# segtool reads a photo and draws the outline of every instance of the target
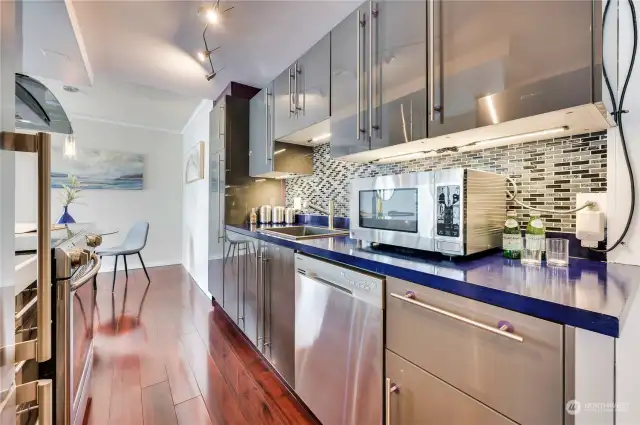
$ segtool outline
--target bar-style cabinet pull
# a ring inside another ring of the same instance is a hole
[[[289,96],[289,119],[295,113],[295,109],[294,105],[293,94],[292,84],[294,83],[295,76],[293,72],[291,66],[289,69],[289,80],[288,84]]]
[[[501,321],[498,328],[492,327],[468,318],[416,300],[415,293],[408,291],[406,295],[402,295],[391,293],[391,297],[398,299],[441,315],[467,324],[509,339],[521,343],[525,342],[524,341],[523,337],[513,333],[509,332],[507,328],[503,328],[503,324]]]
[[[272,143],[270,140],[270,119],[269,121],[270,111],[269,98],[271,95],[267,89],[265,89],[265,100],[264,98],[265,106],[265,132],[266,136],[265,151],[265,164],[268,165],[268,161],[270,161],[273,159],[270,156],[270,144]]]
[[[361,91],[362,81],[361,83],[362,65],[363,48],[362,43],[363,39],[362,35],[367,21],[358,9],[357,30],[357,38],[356,71],[356,95],[357,99],[356,106],[356,115],[357,113],[356,126],[357,140],[360,140],[362,136],[364,136],[365,131],[362,126],[361,115],[361,101],[362,103],[361,95],[362,95]]]
[[[431,123],[435,121],[435,75],[435,55],[434,51],[435,41],[435,0],[427,0],[428,2],[428,54],[428,95],[429,119]]]
[[[377,20],[378,13],[377,6],[374,1],[369,1],[369,14],[370,18],[369,25],[369,67],[368,71],[369,99],[368,109],[369,115],[369,137],[374,138],[374,130],[379,130],[379,125],[377,122],[377,109],[374,114],[374,98],[376,94],[375,85],[375,80],[373,76],[374,63],[375,61],[377,67],[377,60],[374,61],[374,56],[377,57],[377,25],[374,33],[374,24]],[[375,44],[375,50],[374,47],[374,40]]]
[[[305,109],[302,107],[300,107],[300,86],[298,82],[298,77],[302,74],[302,70],[299,66],[297,61],[294,66],[295,68],[295,78],[294,82],[295,92],[295,105],[296,115],[298,115],[299,111],[303,111]]]
[[[399,392],[399,387],[391,382],[391,378],[386,378],[385,383],[385,425],[391,425],[391,394]]]
[[[225,135],[222,126],[225,121],[225,107],[224,105],[220,105],[219,109],[218,122],[218,137],[222,137]]]
[[[226,173],[226,169],[224,167],[225,160],[222,159],[222,154],[218,154],[218,194],[219,198],[224,199],[224,191],[221,192],[221,175],[221,170]],[[222,202],[218,202],[218,211],[219,215],[220,223],[218,230],[218,242],[224,241],[224,212],[222,209]]]

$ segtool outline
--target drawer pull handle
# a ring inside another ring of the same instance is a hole
[[[518,342],[523,343],[524,341],[523,337],[509,332],[500,328],[495,328],[459,315],[439,308],[416,300],[416,294],[412,291],[407,291],[406,295],[402,295],[391,293],[391,297],[395,298],[428,310],[450,318],[490,332],[507,338]],[[501,321],[499,325],[503,323]]]
[[[385,384],[386,388],[385,403],[385,425],[391,425],[391,407],[390,398],[393,393],[399,392],[399,386],[392,383],[390,378],[386,378]]]

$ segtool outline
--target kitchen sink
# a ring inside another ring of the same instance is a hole
[[[263,228],[259,230],[260,233],[294,240],[307,239],[322,238],[348,235],[350,232],[346,229],[331,229],[322,227],[308,226],[295,226],[291,227],[279,227]]]

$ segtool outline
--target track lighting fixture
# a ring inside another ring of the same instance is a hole
[[[201,63],[208,60],[212,71],[204,77],[210,82],[217,74],[212,61],[211,54],[220,48],[218,47],[212,50],[209,49],[206,38],[206,32],[210,24],[214,25],[220,22],[221,13],[222,14],[234,8],[232,7],[220,12],[220,0],[216,0],[210,6],[201,6],[198,10],[198,15],[204,17],[207,23],[204,28],[202,35],[205,49],[197,53],[197,56]]]
[[[216,47],[215,49],[211,50],[207,50],[201,51],[197,53],[198,58],[201,62],[205,62],[206,60],[210,58],[211,54],[212,53],[219,49],[221,47]]]

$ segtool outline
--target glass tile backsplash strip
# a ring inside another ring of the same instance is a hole
[[[293,207],[295,196],[327,209],[329,199],[334,198],[336,216],[348,217],[350,181],[354,178],[461,167],[495,172],[511,176],[518,182],[520,194],[519,199],[526,203],[543,209],[568,210],[575,206],[576,192],[606,192],[607,186],[606,168],[607,164],[607,150],[606,131],[595,133],[495,147],[471,152],[455,153],[391,164],[359,164],[331,159],[328,143],[315,147],[313,155],[313,175],[286,179],[286,206]],[[575,232],[575,215],[542,214],[548,231]],[[519,206],[508,201],[509,207],[518,211],[521,225],[525,227],[529,215]],[[315,213],[311,210],[303,210],[304,213]]]

